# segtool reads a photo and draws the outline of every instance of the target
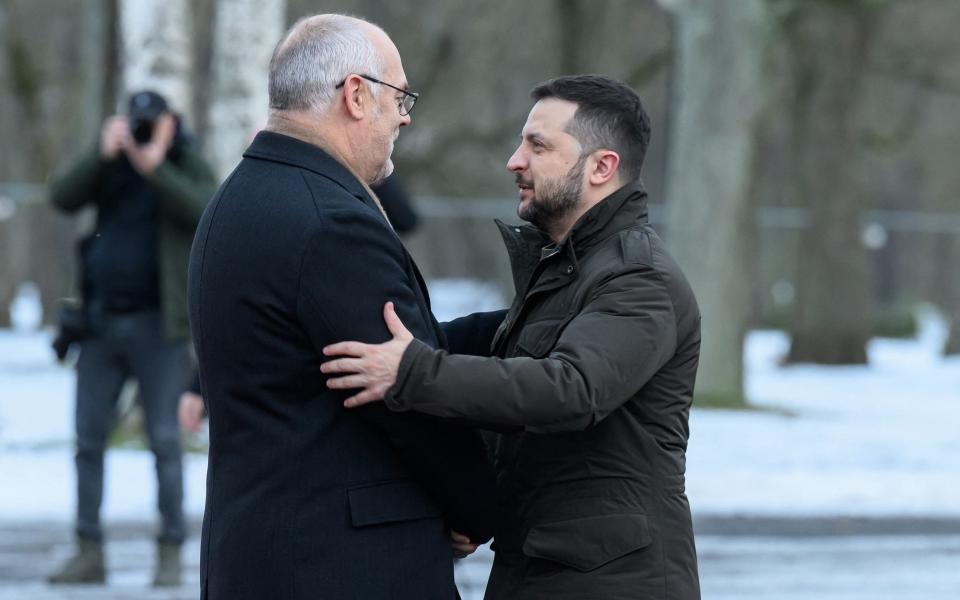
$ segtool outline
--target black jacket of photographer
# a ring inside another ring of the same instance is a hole
[[[179,126],[174,142],[163,163],[152,173],[144,177],[135,170],[122,152],[113,160],[104,160],[96,147],[51,182],[51,201],[67,213],[89,206],[97,207],[96,228],[80,244],[80,282],[83,299],[88,308],[104,312],[122,313],[145,309],[159,309],[163,318],[164,334],[171,340],[189,338],[189,328],[186,303],[186,272],[193,235],[203,210],[215,191],[217,182],[213,173]]]

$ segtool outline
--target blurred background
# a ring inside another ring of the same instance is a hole
[[[393,159],[420,222],[406,240],[429,282],[438,318],[505,306],[513,295],[509,267],[493,218],[515,222],[515,187],[505,167],[530,107],[529,89],[556,75],[595,72],[622,79],[639,92],[653,120],[653,138],[643,171],[654,223],[692,282],[702,308],[704,340],[688,456],[688,490],[696,521],[704,598],[960,598],[960,358],[960,206],[960,35],[960,3],[953,0],[353,0],[0,0],[0,598],[199,597],[195,559],[184,587],[161,592],[147,589],[153,509],[150,457],[138,433],[136,392],[130,389],[109,460],[105,512],[111,568],[109,588],[48,589],[42,577],[69,549],[73,500],[72,443],[73,371],[49,350],[60,299],[75,295],[75,242],[93,223],[53,212],[46,185],[52,175],[95,147],[104,117],[123,111],[130,91],[155,88],[183,118],[220,178],[228,174],[266,117],[266,72],[273,47],[293,20],[318,12],[348,12],[384,26],[400,50],[411,88],[421,93],[411,126],[402,131]],[[203,433],[187,436],[187,510],[196,525],[202,514],[205,464]],[[457,565],[465,598],[482,594],[488,551]]]

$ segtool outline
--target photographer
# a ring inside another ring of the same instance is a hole
[[[183,485],[180,433],[177,421],[177,401],[189,378],[189,334],[185,294],[188,257],[196,225],[217,184],[212,172],[188,141],[179,118],[170,112],[163,96],[147,90],[131,96],[128,114],[108,118],[103,125],[98,147],[50,184],[53,205],[70,213],[90,204],[97,208],[96,230],[81,243],[80,262],[83,327],[73,324],[74,337],[81,337],[76,389],[77,553],[50,579],[51,583],[92,583],[105,581],[100,510],[103,491],[104,449],[115,419],[115,406],[124,381],[133,376],[139,384],[149,445],[156,458],[159,510],[162,518],[154,586],[180,584],[180,548],[186,533],[182,511]]]

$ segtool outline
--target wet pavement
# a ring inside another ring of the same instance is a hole
[[[960,519],[867,519],[845,518],[804,519],[756,518],[697,519],[696,528],[704,600],[909,600],[960,599]],[[44,577],[71,554],[72,546],[71,531],[61,523],[0,523],[0,600],[196,600],[199,596],[199,538],[195,522],[193,536],[183,548],[185,582],[179,588],[157,589],[150,588],[155,549],[149,525],[142,523],[109,524],[106,549],[109,573],[107,586],[48,586]],[[492,555],[484,549],[457,566],[457,579],[464,600],[480,599]]]

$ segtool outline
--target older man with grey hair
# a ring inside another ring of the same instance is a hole
[[[338,15],[318,15],[298,21],[278,45],[271,62],[269,89],[271,113],[266,130],[259,133],[205,212],[194,243],[190,265],[190,315],[210,422],[210,450],[201,560],[202,597],[210,600],[280,598],[456,598],[451,555],[468,552],[490,537],[493,524],[493,474],[476,431],[415,414],[392,414],[380,404],[356,412],[342,409],[345,393],[329,390],[320,369],[322,347],[340,339],[387,340],[390,336],[380,316],[383,302],[389,300],[418,338],[430,346],[465,352],[459,338],[490,339],[503,314],[469,316],[442,329],[432,317],[422,278],[368,186],[392,171],[391,153],[400,128],[408,124],[417,93],[409,91],[399,53],[385,32],[366,21]]]

